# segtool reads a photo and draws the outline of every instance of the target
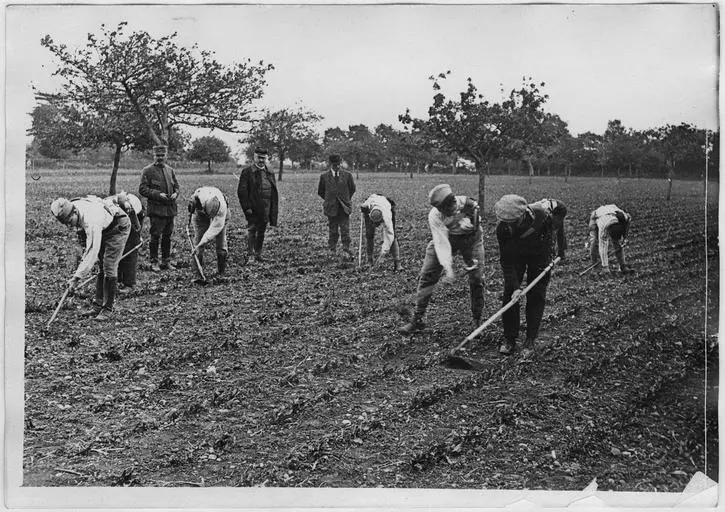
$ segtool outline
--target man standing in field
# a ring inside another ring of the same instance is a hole
[[[496,232],[500,253],[500,259],[504,280],[503,305],[521,294],[524,275],[526,271],[528,282],[532,282],[551,263],[552,249],[552,220],[550,214],[540,205],[536,203],[528,205],[523,197],[511,194],[505,195],[495,204],[494,209],[498,222]],[[532,353],[545,307],[547,285],[551,274],[547,274],[528,292],[526,303],[526,339],[522,354],[526,357]],[[518,302],[502,315],[504,335],[504,340],[499,349],[500,354],[511,354],[515,349],[520,327],[520,310]]]
[[[400,271],[400,260],[399,245],[395,233],[395,205],[394,201],[382,195],[372,194],[368,198],[360,207],[364,220],[366,235],[366,250],[368,264],[376,266],[381,263],[385,256],[390,253],[393,258],[395,272]],[[376,228],[382,225],[383,242],[378,259],[374,263],[374,239]]]
[[[195,232],[195,246],[192,252],[192,259],[195,254],[203,267],[203,258],[204,246],[213,240],[215,241],[218,272],[219,276],[223,275],[226,269],[228,250],[226,236],[226,222],[229,216],[228,204],[226,198],[217,187],[204,186],[196,189],[188,204],[188,210],[194,222]],[[194,260],[191,264],[196,274],[195,282],[200,282],[203,278]]]
[[[561,258],[562,262],[565,261],[567,245],[564,223],[564,220],[567,214],[567,210],[566,206],[563,202],[549,198],[545,198],[533,204],[541,206],[551,216],[552,224],[552,239],[554,243],[555,255]]]
[[[70,227],[83,230],[85,237],[85,251],[79,266],[69,282],[69,288],[71,292],[75,290],[83,279],[90,273],[97,259],[99,263],[99,271],[96,281],[95,297],[90,310],[85,312],[84,316],[94,316],[97,321],[110,320],[116,294],[118,265],[132,224],[124,210],[111,201],[106,201],[94,196],[70,200],[61,197],[51,203],[51,212],[58,221]]]
[[[123,251],[127,255],[120,260],[118,268],[118,292],[122,294],[126,294],[132,291],[136,283],[138,255],[138,247],[141,242],[141,229],[143,224],[144,216],[142,203],[138,197],[130,193],[123,192],[106,198],[124,209],[131,223],[131,229]]]
[[[150,240],[149,244],[150,260],[153,271],[173,268],[170,262],[171,240],[174,227],[174,218],[177,214],[177,208],[176,199],[179,194],[179,185],[175,175],[174,169],[165,163],[167,152],[166,146],[155,146],[153,150],[155,159],[154,163],[144,168],[139,189],[139,194],[147,199],[147,211],[150,222]],[[161,245],[161,266],[158,265],[158,257],[159,241]]]
[[[607,274],[611,272],[609,266],[609,241],[611,240],[615,250],[615,255],[622,273],[627,272],[628,268],[625,261],[624,248],[632,217],[614,204],[610,204],[599,207],[591,213],[589,223],[589,239],[584,248],[590,248],[590,255],[592,264],[596,263],[598,250],[602,266],[601,272]]]
[[[248,239],[248,253],[249,261],[255,260],[263,263],[262,250],[267,226],[277,226],[278,214],[278,192],[274,175],[267,167],[266,162],[268,151],[264,148],[256,147],[253,156],[254,161],[253,165],[243,168],[240,175],[237,191],[239,201],[248,223],[247,227]]]
[[[328,240],[328,249],[335,254],[338,238],[341,239],[344,256],[349,262],[353,258],[350,249],[350,234],[349,229],[350,223],[351,201],[356,189],[352,174],[341,168],[341,157],[335,153],[329,156],[330,170],[321,174],[318,187],[318,194],[323,200],[323,212],[327,216],[329,233]]]
[[[410,334],[423,328],[423,319],[434,288],[442,273],[444,282],[453,282],[455,278],[453,267],[453,256],[457,253],[462,254],[468,275],[473,323],[476,328],[480,324],[484,301],[482,270],[484,263],[484,253],[478,203],[472,199],[465,196],[455,196],[450,186],[445,183],[433,188],[429,194],[429,200],[432,207],[428,216],[432,239],[427,246],[424,260],[419,277],[414,315],[411,321],[398,330],[404,334]]]

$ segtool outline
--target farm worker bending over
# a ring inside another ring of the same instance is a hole
[[[531,282],[551,263],[552,247],[552,219],[548,212],[540,205],[535,203],[528,205],[523,197],[514,194],[504,196],[493,206],[498,221],[496,233],[500,251],[500,259],[504,280],[503,304],[520,295],[525,271],[527,274],[527,281]],[[551,276],[547,273],[528,293],[526,301],[526,339],[523,352],[524,357],[530,355],[533,351],[545,305],[547,285]],[[518,302],[502,315],[504,340],[499,349],[501,354],[509,354],[514,351],[520,327],[520,310]]]
[[[460,253],[463,257],[468,275],[473,323],[477,327],[480,323],[484,300],[482,270],[484,263],[484,253],[478,203],[465,196],[455,196],[448,184],[441,184],[433,188],[429,193],[429,199],[432,206],[428,216],[432,239],[427,246],[424,260],[419,276],[415,309],[411,322],[399,328],[399,333],[408,334],[424,328],[422,321],[435,285],[439,281],[442,271],[444,275],[444,282],[452,282],[455,278],[453,267],[453,255]]]
[[[395,235],[395,202],[384,196],[376,194],[372,194],[368,198],[360,207],[364,220],[366,235],[366,250],[368,263],[377,265],[381,263],[384,257],[390,252],[392,255],[394,263],[394,271],[400,271],[400,258],[398,241]],[[382,224],[382,234],[383,242],[377,262],[374,263],[374,238],[376,228]]]
[[[226,222],[229,216],[227,200],[221,191],[215,187],[206,186],[196,189],[188,204],[188,210],[194,222],[195,232],[195,246],[191,255],[196,254],[201,265],[203,264],[204,245],[214,240],[216,245],[216,251],[218,275],[223,275],[226,268],[228,250],[226,236]],[[191,265],[195,272],[197,280],[203,279],[194,261]]]
[[[615,250],[615,256],[623,273],[627,271],[623,249],[625,245],[631,220],[631,216],[613,204],[599,207],[591,213],[589,223],[589,239],[584,248],[590,248],[590,253],[592,264],[596,263],[597,246],[601,260],[603,273],[610,273],[608,253],[610,238]]]
[[[268,170],[266,163],[268,151],[258,146],[254,151],[254,164],[242,169],[237,190],[238,198],[247,220],[248,246],[248,256],[250,261],[256,260],[260,262],[264,261],[262,254],[263,244],[267,225],[277,226],[278,214],[278,192],[274,174]]]
[[[144,215],[142,203],[138,197],[130,193],[123,192],[106,198],[107,201],[111,201],[123,208],[130,220],[131,224],[131,229],[123,251],[126,256],[120,260],[118,268],[118,289],[119,293],[124,294],[131,292],[136,283],[136,279],[138,256],[138,249],[133,250],[141,243],[141,230],[143,223]]]
[[[131,223],[126,213],[118,206],[111,201],[106,201],[94,196],[88,196],[83,198],[71,200],[64,198],[57,198],[51,205],[51,212],[61,223],[74,228],[83,230],[86,238],[86,248],[81,261],[69,284],[70,291],[75,290],[82,279],[90,273],[97,259],[99,262],[99,272],[97,277],[95,298],[89,311],[85,311],[85,316],[95,316],[96,321],[110,320],[116,292],[118,265],[131,228]]]
[[[176,199],[179,194],[179,185],[175,175],[174,169],[165,163],[167,152],[166,146],[155,146],[153,150],[155,159],[154,163],[144,168],[139,189],[139,194],[147,199],[147,210],[150,221],[150,240],[149,244],[150,260],[153,272],[173,268],[170,262],[171,238],[174,227],[174,218],[177,214],[177,208]],[[159,240],[161,244],[161,266],[158,265],[158,256]]]
[[[351,201],[356,189],[352,174],[340,168],[342,158],[335,153],[329,156],[330,170],[321,174],[318,187],[318,194],[323,200],[323,212],[328,218],[328,226],[329,230],[328,245],[330,252],[336,253],[337,238],[341,238],[342,247],[346,260],[353,260],[350,251],[350,235],[349,231],[351,207]]]
[[[565,260],[565,254],[567,246],[564,223],[564,219],[567,214],[567,209],[564,203],[555,199],[545,198],[533,204],[541,206],[548,212],[551,217],[552,223],[552,240],[554,243],[555,254],[563,260]]]

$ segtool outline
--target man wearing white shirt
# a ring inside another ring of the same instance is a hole
[[[366,233],[366,251],[368,263],[372,265],[379,265],[388,253],[392,255],[394,263],[394,272],[400,271],[400,258],[399,245],[395,233],[395,202],[383,195],[373,194],[360,206],[363,215]],[[382,245],[378,259],[374,263],[374,241],[375,231],[378,226],[382,226]]]
[[[590,248],[591,263],[596,263],[597,257],[597,248],[602,265],[601,272],[606,274],[610,273],[608,252],[609,248],[609,241],[611,240],[615,250],[615,255],[622,273],[628,272],[623,251],[632,217],[614,204],[610,204],[599,207],[591,213],[589,223],[589,239],[586,245]]]
[[[194,221],[195,231],[195,245],[192,256],[196,255],[203,266],[203,258],[204,246],[213,240],[215,241],[218,271],[218,275],[223,275],[226,268],[228,250],[226,236],[226,222],[229,216],[228,202],[222,192],[216,187],[205,186],[196,189],[189,201],[188,209]],[[197,281],[202,278],[194,261],[191,267],[195,269]]]
[[[462,255],[468,274],[473,322],[476,327],[480,324],[484,301],[482,271],[484,260],[484,251],[480,224],[479,207],[476,201],[465,196],[455,196],[450,186],[444,183],[433,188],[428,195],[432,207],[428,216],[429,225],[433,239],[428,245],[419,278],[414,315],[409,323],[398,329],[400,333],[409,334],[422,329],[424,325],[422,321],[435,286],[444,272],[443,282],[452,282],[455,278],[453,267],[453,257],[457,252]]]
[[[83,230],[85,234],[85,251],[79,266],[69,282],[69,291],[74,291],[82,280],[90,273],[96,261],[99,261],[99,272],[96,283],[96,294],[90,310],[86,312],[86,316],[94,316],[97,321],[110,320],[113,308],[117,283],[118,265],[131,228],[131,222],[122,208],[110,201],[106,201],[94,196],[70,200],[58,197],[51,205],[51,212],[59,221],[67,226]]]

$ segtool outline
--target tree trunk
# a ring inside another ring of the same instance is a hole
[[[570,166],[568,165],[566,165],[564,171],[565,183],[568,183],[568,178],[570,174]]]
[[[279,162],[278,177],[278,181],[282,181],[283,177],[283,164],[285,156],[285,155],[284,151],[280,151],[279,156],[280,160]]]
[[[409,178],[412,179],[413,177],[413,166],[408,163],[409,174]]]
[[[486,167],[483,163],[475,162],[476,168],[478,172],[479,177],[478,188],[478,195],[479,211],[482,218],[484,217],[485,195],[485,189]]]
[[[532,182],[532,178],[534,175],[534,168],[530,159],[526,158],[525,161],[528,167],[529,177],[529,184],[533,183]]]
[[[211,173],[211,160],[208,160],[208,167],[207,172],[210,173]]]
[[[116,189],[117,175],[119,167],[121,152],[122,147],[120,143],[116,143],[115,148],[112,171],[110,180],[109,191],[109,195],[116,195]]]
[[[604,176],[604,165],[600,165],[601,173],[600,172],[600,177],[603,178]]]
[[[674,172],[673,168],[669,168],[667,180],[668,180],[668,187],[667,192],[666,199],[668,202],[671,198],[672,183],[674,175]]]

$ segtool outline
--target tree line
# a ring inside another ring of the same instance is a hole
[[[176,33],[156,39],[144,31],[129,32],[126,21],[111,30],[102,24],[100,34],[88,34],[86,46],[72,50],[46,35],[40,42],[59,62],[54,74],[62,80],[59,92],[35,91],[37,102],[32,114],[28,155],[55,158],[107,148],[113,152],[110,192],[115,191],[115,178],[123,152],[146,152],[154,145],[165,144],[175,159],[204,162],[210,172],[212,163],[230,161],[231,149],[213,134],[192,140],[183,126],[237,133],[249,156],[255,146],[265,146],[275,158],[279,179],[283,179],[285,160],[309,169],[337,152],[352,170],[409,172],[476,172],[480,175],[479,194],[482,200],[486,175],[497,174],[684,178],[702,178],[707,146],[710,177],[716,179],[719,165],[719,132],[710,133],[687,122],[644,130],[629,129],[618,119],[609,120],[604,133],[570,134],[566,121],[544,109],[548,96],[544,91],[545,84],[524,76],[521,84],[496,101],[481,95],[470,78],[465,90],[450,98],[441,93],[450,71],[429,77],[434,91],[426,117],[414,118],[408,110],[398,115],[402,130],[383,123],[371,129],[363,124],[317,130],[323,116],[299,106],[275,111],[255,108],[266,87],[266,76],[275,66],[249,59],[227,66],[216,61],[213,52],[178,45]]]

